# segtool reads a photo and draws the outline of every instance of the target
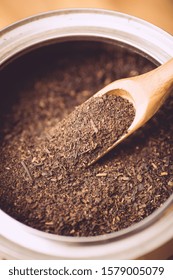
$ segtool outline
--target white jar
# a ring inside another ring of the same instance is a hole
[[[17,259],[133,259],[140,258],[145,259],[149,258],[156,259],[160,258],[163,259],[173,255],[173,195],[161,207],[148,217],[142,221],[126,229],[113,233],[101,236],[91,237],[68,237],[55,235],[42,232],[22,224],[0,210],[0,255],[2,258]],[[134,17],[120,13],[103,10],[89,9],[68,9],[43,14],[26,19],[10,26],[1,31],[0,36],[0,65],[2,69],[15,56],[19,56],[23,53],[39,47],[41,45],[48,44],[52,41],[61,42],[70,40],[87,39],[91,38],[98,41],[105,41],[110,40],[116,44],[127,44],[137,49],[151,59],[157,64],[166,62],[169,58],[173,57],[173,37],[160,29],[144,21]]]

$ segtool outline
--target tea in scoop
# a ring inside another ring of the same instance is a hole
[[[115,95],[105,93],[100,96],[93,96],[81,105],[75,108],[76,109],[50,131],[50,141],[48,145],[52,143],[55,148],[54,154],[57,159],[57,162],[59,170],[62,168],[73,170],[79,168],[88,166],[93,161],[101,155],[113,145],[115,141],[119,139],[123,135],[127,133],[127,130],[133,121],[135,114],[134,105],[126,99]]]

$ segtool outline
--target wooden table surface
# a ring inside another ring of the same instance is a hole
[[[110,0],[85,0],[81,1],[77,0],[32,0],[28,1],[18,0],[0,0],[0,29],[14,22],[26,17],[39,13],[51,10],[60,9],[62,8],[87,7],[93,8],[91,7],[99,8],[110,9],[130,14],[144,19],[160,27],[173,35],[173,0]]]

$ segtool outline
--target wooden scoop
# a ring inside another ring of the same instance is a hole
[[[105,87],[95,94],[95,96],[102,96],[105,94],[113,94],[127,99],[134,104],[135,112],[135,116],[134,120],[126,133],[119,138],[116,142],[107,149],[101,153],[98,157],[91,162],[91,164],[95,162],[134,132],[143,125],[154,115],[164,102],[173,87],[173,57],[172,59],[155,69],[145,74],[129,78],[118,80],[112,83]]]

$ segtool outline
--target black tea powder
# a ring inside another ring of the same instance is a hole
[[[86,102],[79,106],[69,115],[57,125],[50,130],[48,140],[43,144],[54,154],[53,161],[57,159],[56,161],[60,168],[65,171],[65,169],[79,169],[87,166],[95,159],[106,150],[127,131],[133,120],[135,112],[132,104],[127,100],[119,96],[105,94],[101,97],[93,97],[86,101]]]
[[[117,231],[135,224],[151,214],[165,202],[173,192],[173,147],[172,143],[173,127],[173,116],[172,111],[173,99],[171,95],[154,118],[130,137],[93,165],[88,166],[90,159],[96,156],[104,148],[113,142],[128,129],[134,117],[134,107],[123,99],[110,95],[91,103],[92,109],[83,108],[82,114],[77,116],[78,106],[86,102],[90,102],[92,95],[111,82],[115,80],[144,73],[151,70],[155,67],[150,61],[140,55],[125,48],[98,42],[81,42],[77,41],[57,44],[38,49],[18,59],[5,67],[1,73],[0,112],[0,208],[15,219],[31,227],[47,232],[61,235],[74,236],[94,236]],[[76,131],[70,130],[74,120],[77,120]],[[94,106],[100,112],[94,113]],[[117,101],[119,107],[114,106]],[[68,128],[63,132],[63,127]],[[117,127],[121,128],[118,132]]]

